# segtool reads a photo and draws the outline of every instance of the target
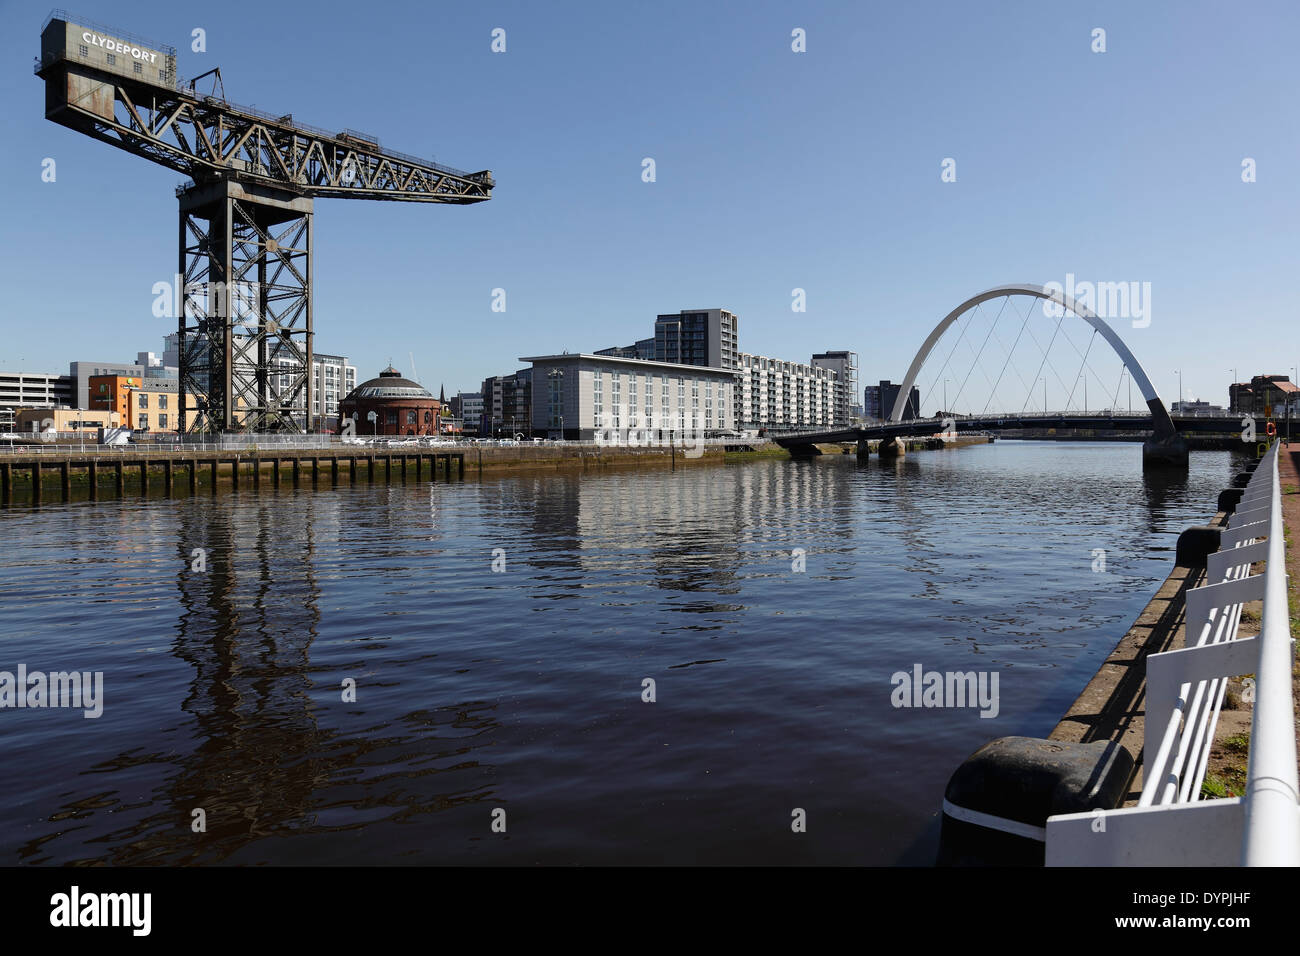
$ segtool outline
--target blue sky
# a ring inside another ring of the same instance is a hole
[[[228,98],[327,128],[371,130],[388,146],[470,171],[491,168],[498,184],[491,202],[466,207],[326,200],[316,203],[316,348],[349,355],[364,379],[391,360],[433,388],[476,389],[483,376],[514,370],[519,355],[592,350],[649,335],[657,312],[723,306],[739,314],[741,349],[801,361],[824,349],[856,349],[864,382],[901,377],[930,328],[963,299],[1001,282],[1150,281],[1150,327],[1115,323],[1164,396],[1176,398],[1181,367],[1186,394],[1224,403],[1230,371],[1285,373],[1300,361],[1293,288],[1297,272],[1300,136],[1294,123],[1300,7],[1292,3],[839,3],[422,3],[193,5],[81,1],[74,13],[177,46],[183,78],[220,65]],[[175,271],[178,174],[43,120],[42,82],[30,72],[48,6],[2,2],[0,95],[8,133],[0,143],[2,181],[0,369],[65,372],[71,359],[131,359],[140,350],[158,351],[174,323],[151,316],[152,286]],[[190,52],[193,28],[207,30],[207,53]],[[491,53],[491,30],[506,29],[507,52]],[[941,183],[941,161],[956,159],[957,182]],[[806,290],[807,312],[791,312],[791,289]],[[57,182],[41,182],[43,158],[57,160]],[[1256,160],[1258,182],[1241,182],[1243,158]],[[506,289],[507,312],[491,312],[492,289]],[[807,53],[791,52],[793,28],[806,30]],[[1093,28],[1106,29],[1106,53],[1091,52]],[[642,158],[655,159],[657,182],[642,182]]]

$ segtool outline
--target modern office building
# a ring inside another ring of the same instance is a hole
[[[658,315],[655,327],[655,360],[663,362],[736,369],[736,427],[747,430],[765,428],[781,429],[848,424],[851,419],[851,404],[856,393],[857,353],[846,351],[821,352],[810,365],[741,352],[738,346],[738,316],[723,308]]]
[[[877,385],[864,387],[864,417],[871,421],[882,421],[890,418],[902,385],[893,383],[888,380],[883,380]],[[913,386],[903,415],[903,419],[920,418],[920,393],[917,387]]]
[[[349,364],[347,357],[322,353],[313,353],[313,380],[312,385],[313,431],[320,430],[322,425],[327,430],[336,430],[339,416],[339,402],[357,387],[355,367]]]
[[[120,421],[129,423],[128,404],[129,391],[142,387],[143,376],[101,375],[90,376],[86,409],[98,411],[111,411],[117,413]]]
[[[336,431],[339,423],[339,407],[341,400],[356,388],[356,368],[349,364],[347,357],[316,352],[312,355],[312,409],[310,431]],[[287,372],[273,379],[273,386],[285,395],[292,388],[293,372]],[[292,357],[284,356],[274,360],[275,365],[288,369],[298,368],[298,363]]]
[[[145,366],[135,363],[122,363],[91,361],[74,361],[69,364],[69,375],[75,384],[75,407],[81,409],[90,409],[90,378],[97,376],[117,376],[141,379],[145,376]],[[173,377],[178,373],[173,369]]]
[[[114,412],[122,426],[137,431],[176,433],[179,423],[178,378],[170,378],[122,376],[91,376],[89,410]],[[196,399],[190,395],[188,404],[194,407]]]
[[[460,420],[462,433],[467,436],[475,436],[481,434],[483,412],[484,408],[482,392],[461,392],[457,393],[450,401],[452,416]]]
[[[735,431],[735,370],[679,363],[641,360],[621,356],[575,353],[520,358],[532,364],[533,382],[532,422],[534,435],[591,441],[599,431],[651,433],[657,440],[665,441],[684,432],[702,433],[706,437]]]
[[[863,394],[864,399],[863,406],[863,416],[868,421],[880,421],[883,417],[880,410],[880,390],[878,385],[869,385],[864,387]]]
[[[121,422],[132,430],[160,433],[176,433],[179,425],[179,379],[153,379],[146,377],[141,388],[133,390],[128,395],[127,415]],[[192,394],[188,399],[188,406],[195,407],[197,400]]]
[[[605,356],[611,356],[640,359],[650,361],[655,360],[655,337],[637,340],[633,345],[621,347],[614,347],[598,350],[594,354]]]
[[[856,352],[844,350],[837,350],[814,354],[810,365],[820,368],[828,368],[835,372],[839,386],[837,391],[834,424],[848,424],[854,417],[855,403],[858,392],[858,357]]]
[[[494,376],[484,380],[481,389],[482,408],[479,429],[481,435],[496,437],[510,437],[517,434],[530,435],[532,430],[532,382],[533,370],[526,368],[506,375]]]
[[[654,337],[655,348],[654,361],[703,366],[713,368],[736,368],[738,360],[738,318],[726,309],[708,309],[704,310],[683,310],[678,313],[658,315],[656,319]]]
[[[738,317],[727,309],[694,309],[656,316],[654,339],[641,339],[631,346],[602,349],[593,354],[597,357],[647,361],[663,364],[734,370],[734,378],[726,424],[719,423],[716,413],[707,428],[717,432],[733,429],[777,429],[846,425],[852,421],[857,387],[857,354],[850,351],[828,351],[814,356],[811,365],[741,352],[738,347]],[[551,417],[536,410],[544,403],[538,390],[543,383],[540,377],[536,380],[534,420]]]
[[[847,403],[842,396],[843,388],[834,369],[739,352],[737,378],[738,427],[744,430],[767,429],[784,429],[847,424]],[[840,409],[844,410],[845,418],[837,418]]]
[[[15,426],[17,410],[21,408],[39,408],[48,409],[72,406],[75,393],[75,380],[70,376],[45,373],[0,372],[0,431],[11,431]]]

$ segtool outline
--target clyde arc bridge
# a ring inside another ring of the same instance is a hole
[[[794,452],[811,451],[814,444],[858,441],[860,455],[866,451],[866,442],[878,440],[882,457],[902,452],[901,438],[950,432],[1037,428],[1106,429],[1145,433],[1144,462],[1187,465],[1189,451],[1179,431],[1232,431],[1228,419],[1174,419],[1141,364],[1113,328],[1087,305],[1062,292],[1033,284],[1014,284],[992,287],[962,302],[934,327],[916,354],[900,386],[887,418],[879,424],[781,434],[772,440]],[[910,395],[931,358],[942,359],[924,396],[931,404],[942,393],[944,403],[935,415],[920,417],[911,407]],[[1105,357],[1119,368],[1113,390],[1093,364]],[[1088,406],[1089,381],[1107,398],[1100,410]],[[1049,408],[1049,385],[1065,395],[1064,408]],[[1093,333],[1083,341],[1064,324],[1072,318],[1074,327],[1081,322]],[[1147,410],[1132,412],[1132,386],[1136,387]],[[1119,410],[1121,390],[1127,383],[1128,411]],[[1001,304],[995,311],[980,312],[985,303]],[[1093,350],[1098,338],[1108,349]]]

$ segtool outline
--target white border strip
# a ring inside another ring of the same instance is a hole
[[[1046,842],[1046,827],[1035,826],[953,805],[945,798],[942,804],[943,813],[952,819],[1011,834],[1040,842]]]

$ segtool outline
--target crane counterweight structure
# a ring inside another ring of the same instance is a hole
[[[309,431],[326,410],[313,397],[312,247],[315,198],[344,198],[465,205],[489,200],[494,183],[490,171],[469,173],[382,147],[377,137],[353,130],[331,132],[205,94],[177,79],[175,49],[55,10],[44,25],[35,73],[45,82],[45,115],[49,120],[189,176],[192,180],[176,190],[179,203],[179,271],[183,284],[178,318],[180,431]],[[192,394],[198,407],[186,406]]]

